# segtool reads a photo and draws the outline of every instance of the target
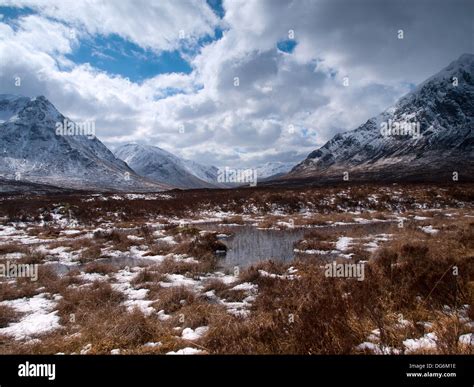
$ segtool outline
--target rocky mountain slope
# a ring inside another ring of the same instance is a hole
[[[314,151],[302,162],[293,168],[282,180],[304,180],[308,181],[343,180],[344,172],[348,172],[349,179],[355,178],[375,181],[380,180],[452,180],[453,173],[457,171],[459,181],[474,179],[474,54],[465,54],[441,71],[421,84],[414,90],[402,98],[393,106],[354,130],[336,135],[322,147]]]
[[[291,170],[295,163],[281,162],[268,162],[262,165],[257,168],[257,175],[259,179],[265,179],[271,177],[279,176],[287,173]]]
[[[166,185],[158,184],[138,175],[123,161],[115,157],[107,147],[93,135],[83,135],[86,131],[74,129],[69,133],[65,130],[58,132],[58,124],[69,122],[45,97],[30,98],[8,95],[0,95],[0,178],[7,180],[23,181],[50,185],[67,188],[80,189],[133,191],[156,191],[170,188]],[[66,124],[62,128],[66,129]]]
[[[181,188],[208,188],[217,186],[217,178],[218,168],[211,166],[205,166],[190,160],[183,159],[158,147],[146,145],[134,144],[127,144],[117,148],[115,151],[116,156],[124,161],[135,171],[139,174],[155,181]]]

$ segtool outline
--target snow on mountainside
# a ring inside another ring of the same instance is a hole
[[[181,188],[207,188],[216,186],[218,169],[215,167],[208,167],[189,160],[182,159],[158,147],[146,145],[132,144],[126,144],[115,149],[115,155],[126,162],[131,168],[141,175],[153,180]]]
[[[0,124],[8,120],[18,112],[23,109],[30,100],[29,98],[25,97],[20,97],[12,95],[0,94]]]
[[[182,160],[187,171],[202,180],[215,185],[217,181],[218,172],[218,168],[214,166],[209,166],[200,164],[191,160],[181,159]]]
[[[343,171],[373,178],[398,178],[413,177],[417,178],[450,177],[454,171],[459,171],[459,176],[472,179],[474,148],[474,54],[465,54],[444,69],[418,86],[415,90],[403,97],[393,106],[354,130],[337,135],[320,148],[314,151],[288,174],[284,179],[311,179],[321,177],[342,176]]]
[[[7,180],[18,180],[76,189],[121,190],[132,191],[156,191],[170,187],[157,184],[139,176],[122,161],[116,158],[111,151],[94,136],[72,133],[56,133],[58,123],[68,122],[66,118],[43,96],[32,98],[8,95],[0,95],[0,116],[3,121],[0,125],[0,177]]]
[[[262,165],[257,168],[257,175],[259,179],[263,179],[274,176],[284,174],[290,171],[295,165],[295,163],[283,162],[269,162]]]

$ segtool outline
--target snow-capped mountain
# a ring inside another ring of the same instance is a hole
[[[263,179],[282,175],[290,171],[295,165],[295,163],[283,162],[269,162],[262,165],[257,168],[257,175],[259,179]]]
[[[217,183],[218,168],[214,166],[209,166],[198,163],[191,160],[181,159],[182,160],[187,171],[200,179],[213,185],[216,185]]]
[[[170,187],[157,184],[139,176],[122,161],[116,158],[111,151],[90,132],[80,131],[43,96],[31,98],[9,95],[0,95],[0,116],[3,121],[0,125],[0,175],[3,179],[39,183],[68,188],[85,189],[140,191],[161,190]],[[71,131],[65,131],[68,124]],[[58,132],[58,128],[65,129]]]
[[[316,181],[320,178],[330,177],[341,178],[346,171],[349,175],[370,179],[440,179],[444,180],[451,179],[455,171],[460,181],[473,178],[474,140],[474,54],[465,54],[437,74],[421,84],[414,90],[402,98],[393,106],[354,130],[337,135],[320,148],[314,151],[301,163],[296,166],[284,179],[305,179]]]
[[[0,95],[0,123],[5,122],[21,110],[30,102],[30,98],[12,95],[2,94],[4,95]]]
[[[139,174],[155,181],[181,188],[207,188],[217,186],[217,178],[218,168],[211,166],[205,166],[198,163],[180,158],[173,154],[158,147],[146,145],[134,144],[126,144],[115,149],[115,156],[124,161],[134,170]]]

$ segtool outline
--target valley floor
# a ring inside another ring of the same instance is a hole
[[[328,188],[265,188],[222,190],[173,191],[153,194],[85,194],[0,197],[0,266],[4,275],[0,280],[0,354],[267,354],[431,354],[474,353],[474,184],[452,186],[408,185],[370,186],[343,186]],[[38,268],[37,279],[7,277],[8,271],[21,267]],[[239,259],[230,262],[231,253]]]

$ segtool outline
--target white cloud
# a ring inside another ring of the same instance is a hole
[[[180,31],[184,32],[186,39],[195,40],[204,35],[212,33],[219,20],[205,2],[196,0],[163,1],[151,0],[122,0],[118,1],[106,0],[48,0],[47,2],[39,0],[2,0],[3,5],[15,7],[28,7],[37,11],[42,15],[66,23],[79,33],[85,31],[92,35],[98,34],[105,35],[116,34],[137,44],[142,47],[157,50],[174,50],[180,45]]]

